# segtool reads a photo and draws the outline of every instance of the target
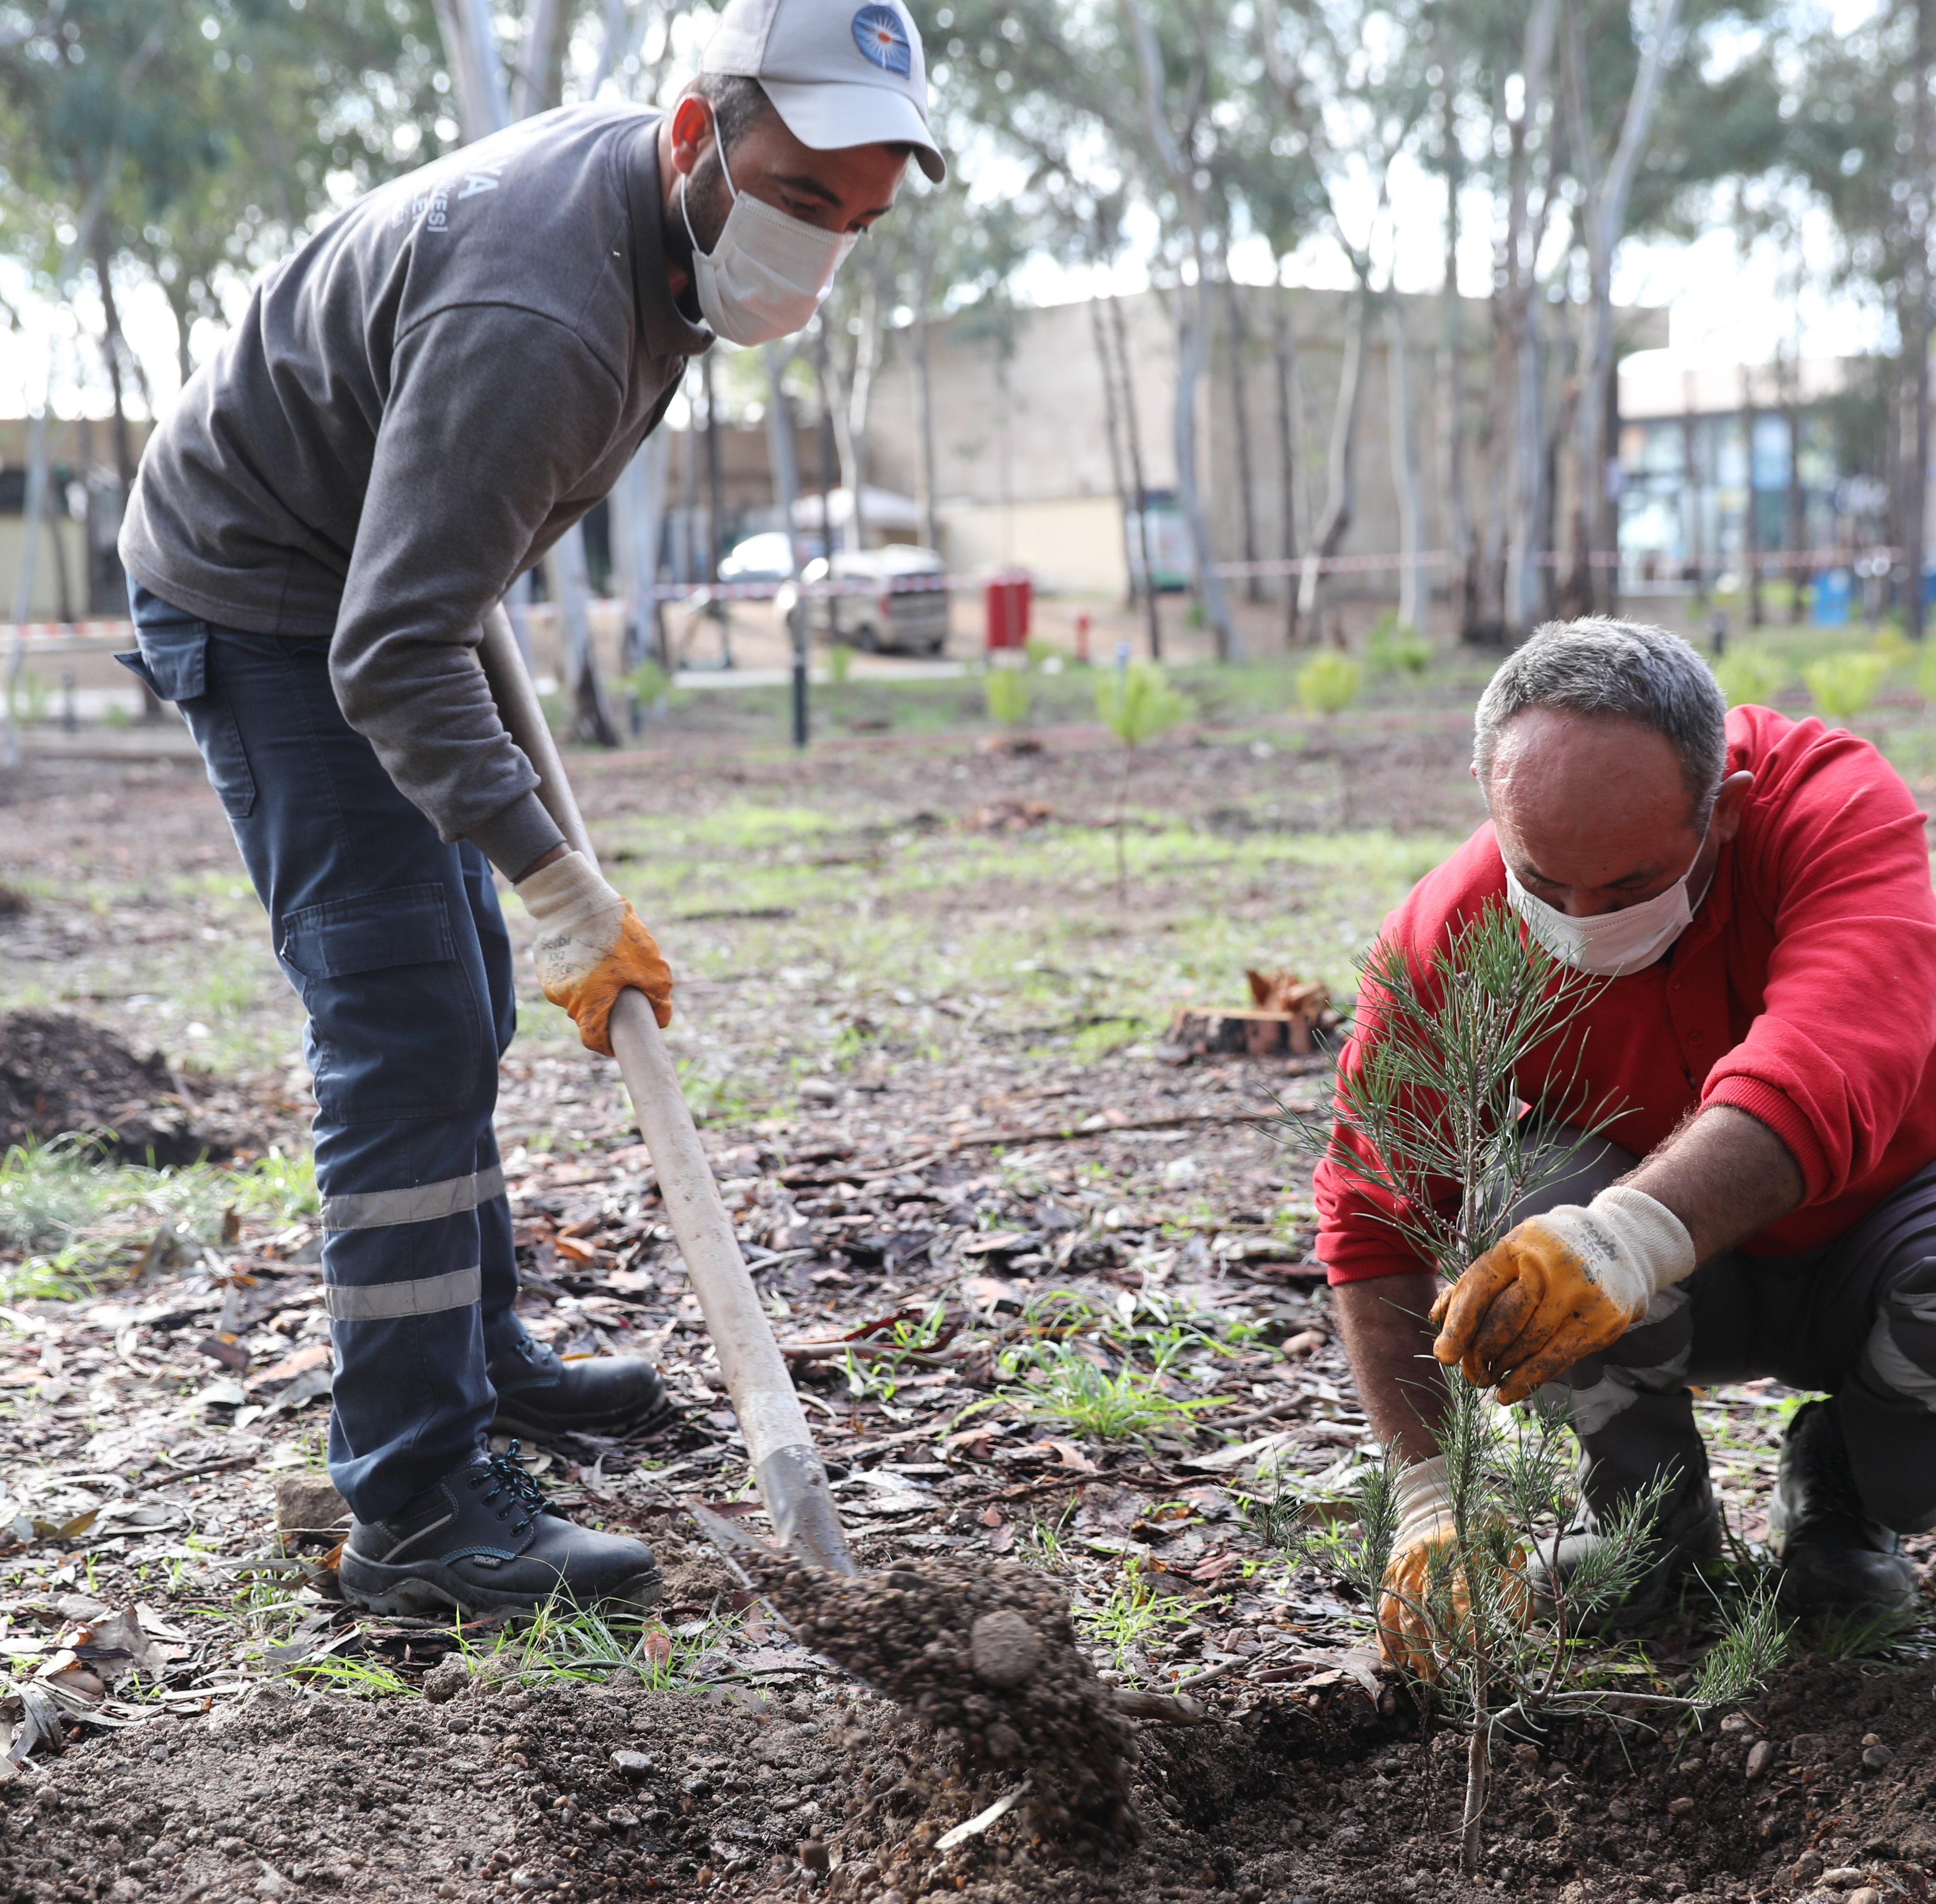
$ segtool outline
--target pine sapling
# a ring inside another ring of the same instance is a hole
[[[1293,1114],[1284,1120],[1306,1143],[1322,1146],[1405,1244],[1449,1282],[1502,1237],[1520,1200],[1566,1173],[1579,1151],[1615,1122],[1620,1106],[1591,1102],[1584,1078],[1584,1010],[1602,982],[1571,971],[1524,934],[1509,909],[1496,904],[1452,933],[1422,971],[1382,940],[1364,960],[1354,1060],[1341,1068],[1331,1125]],[[1440,1407],[1420,1407],[1444,1466],[1452,1536],[1429,1550],[1422,1587],[1402,1599],[1408,1622],[1428,1635],[1429,1657],[1421,1666],[1441,1709],[1468,1733],[1462,1857],[1467,1872],[1478,1870],[1495,1736],[1559,1718],[1625,1710],[1699,1712],[1745,1697],[1780,1659],[1786,1636],[1765,1590],[1722,1607],[1723,1631],[1684,1697],[1596,1685],[1580,1635],[1624,1600],[1656,1559],[1653,1524],[1671,1482],[1664,1477],[1626,1501],[1562,1577],[1557,1545],[1580,1504],[1574,1468],[1554,1407],[1497,1409],[1460,1372],[1428,1361],[1420,1380],[1443,1395]],[[1401,1461],[1393,1449],[1360,1487],[1354,1534],[1333,1529],[1295,1541],[1294,1548],[1379,1607],[1399,1532]],[[1546,1079],[1529,1115],[1523,1108],[1521,1080]],[[1537,1600],[1529,1582],[1529,1561],[1543,1576]]]

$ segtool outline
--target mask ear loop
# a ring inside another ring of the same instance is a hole
[[[723,141],[721,136],[715,113],[708,101],[707,108],[715,140],[715,150],[731,201],[737,204],[739,195],[727,165]],[[680,174],[680,200],[682,216],[692,248],[697,255],[710,257],[712,253],[699,247],[690,218],[688,198],[691,172]]]

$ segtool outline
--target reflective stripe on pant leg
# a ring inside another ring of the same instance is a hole
[[[389,1321],[464,1309],[479,1303],[481,1291],[480,1270],[475,1266],[427,1278],[360,1286],[325,1285],[325,1310],[332,1320],[343,1321]]]
[[[388,1190],[339,1194],[325,1198],[322,1207],[323,1227],[328,1233],[419,1223],[473,1210],[490,1200],[504,1197],[504,1183],[501,1167],[494,1161],[489,1167],[438,1182]]]

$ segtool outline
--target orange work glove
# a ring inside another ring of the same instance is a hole
[[[634,987],[647,996],[661,1029],[670,1022],[671,973],[655,940],[638,919],[631,904],[603,879],[583,855],[574,850],[525,877],[514,887],[538,927],[533,953],[545,997],[571,1016],[586,1048],[608,1056],[613,1055],[607,1022],[620,991]]]
[[[1440,1330],[1432,1351],[1441,1364],[1458,1364],[1475,1385],[1498,1385],[1498,1400],[1512,1403],[1584,1358],[1608,1347],[1643,1317],[1656,1293],[1689,1275],[1696,1267],[1694,1246],[1686,1228],[1667,1207],[1629,1186],[1617,1186],[1599,1194],[1590,1206],[1562,1206],[1520,1224],[1441,1294],[1430,1314]]]
[[[1380,1651],[1386,1663],[1427,1680],[1434,1679],[1451,1636],[1446,1630],[1442,1600],[1433,1618],[1432,1594],[1435,1551],[1450,1547],[1457,1536],[1444,1455],[1409,1464],[1397,1481],[1400,1518],[1392,1552],[1384,1572],[1378,1609]],[[1523,1554],[1515,1549],[1502,1595],[1507,1612],[1516,1624],[1523,1624],[1530,1604],[1523,1578]],[[1453,1621],[1463,1624],[1470,1612],[1470,1595],[1463,1568],[1454,1572],[1449,1584]]]

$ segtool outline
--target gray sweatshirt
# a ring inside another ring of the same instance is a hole
[[[340,707],[404,794],[450,839],[469,838],[513,877],[561,840],[536,795],[536,773],[502,727],[473,655],[482,614],[611,487],[665,407],[686,365],[712,338],[679,312],[667,284],[656,113],[597,105],[564,109],[525,121],[371,193],[314,235],[258,289],[241,323],[195,377],[147,448],[119,538],[127,571],[166,602],[207,620],[256,634],[331,640],[331,672]]]

